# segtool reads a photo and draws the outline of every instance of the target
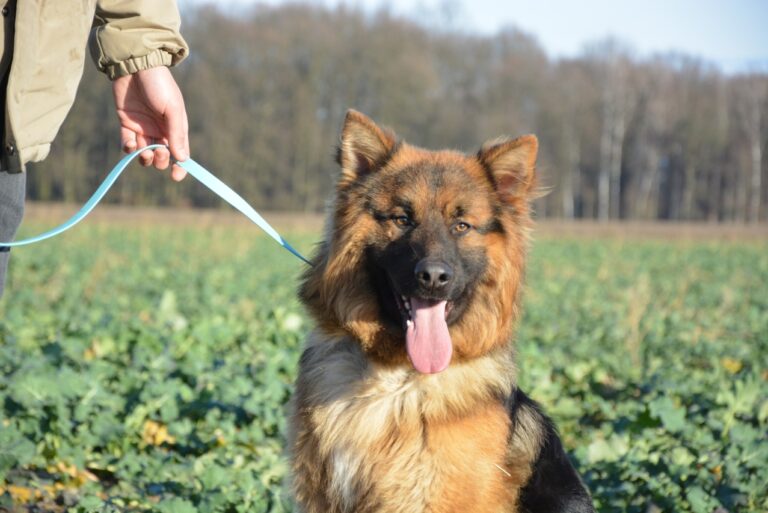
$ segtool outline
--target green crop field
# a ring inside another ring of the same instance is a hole
[[[310,326],[294,294],[302,264],[249,226],[229,225],[220,228],[141,224],[86,223],[66,235],[34,247],[14,250],[9,287],[0,310],[0,510],[38,511],[283,512],[292,510],[284,489],[285,406],[290,397],[302,338]],[[531,255],[517,344],[520,384],[547,409],[559,426],[566,445],[603,512],[764,512],[768,510],[768,249],[767,239],[731,241],[588,238],[564,237],[536,239]],[[309,252],[316,235],[289,236],[303,252]]]

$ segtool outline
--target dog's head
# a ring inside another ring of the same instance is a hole
[[[396,364],[409,362],[420,372],[431,373],[445,369],[452,360],[476,358],[508,342],[514,321],[530,221],[530,204],[534,191],[534,169],[538,140],[531,135],[513,139],[498,139],[485,144],[475,156],[451,151],[428,151],[397,141],[396,137],[356,111],[348,111],[343,128],[338,156],[341,172],[328,233],[305,276],[300,295],[322,329],[330,334],[348,334],[357,339],[370,357],[385,363]]]

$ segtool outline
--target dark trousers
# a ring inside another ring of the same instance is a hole
[[[0,241],[4,242],[11,241],[14,237],[23,217],[26,186],[26,173],[8,173],[0,170]],[[6,274],[10,252],[8,247],[0,247],[0,297],[2,296],[5,284]]]

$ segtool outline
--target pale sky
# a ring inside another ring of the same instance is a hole
[[[332,6],[342,3],[372,11],[387,5],[392,11],[428,24],[442,13],[452,12],[451,25],[468,31],[491,34],[506,26],[514,26],[536,37],[549,55],[555,57],[578,55],[586,44],[611,36],[625,42],[641,57],[656,53],[679,52],[713,61],[725,71],[768,70],[768,0],[648,0],[631,2],[624,0],[526,0],[368,0],[316,0],[302,2]],[[288,0],[180,0],[180,5],[199,3],[215,3],[223,8],[236,10],[244,6],[265,3],[272,5],[285,4]]]

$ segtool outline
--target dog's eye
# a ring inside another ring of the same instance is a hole
[[[454,225],[454,232],[459,233],[463,233],[468,231],[471,227],[472,226],[465,222],[459,222]]]
[[[411,226],[412,222],[410,218],[406,215],[400,215],[393,217],[393,219],[394,223],[400,227],[404,227]]]

